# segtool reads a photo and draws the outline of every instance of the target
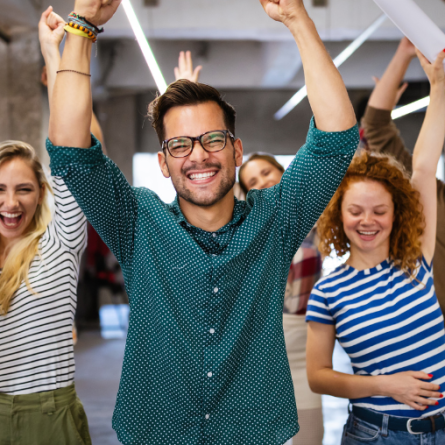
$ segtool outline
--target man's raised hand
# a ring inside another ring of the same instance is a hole
[[[304,5],[303,0],[259,0],[266,12],[273,20],[281,22],[287,26],[292,22],[300,17],[304,14],[307,14]]]
[[[121,0],[76,0],[74,8],[74,12],[81,16],[86,18],[90,22],[97,26],[101,26],[110,20],[110,19],[114,14],[121,2]]]

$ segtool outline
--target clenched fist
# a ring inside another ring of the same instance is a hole
[[[74,8],[74,12],[83,17],[95,25],[98,26],[102,25],[109,21],[114,14],[121,2],[121,0],[76,0]]]
[[[307,13],[304,6],[303,0],[259,0],[266,12],[273,20],[281,22],[287,26],[292,22],[300,17],[302,15]]]

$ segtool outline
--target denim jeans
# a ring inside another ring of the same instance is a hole
[[[434,433],[425,433],[417,435],[410,434],[409,432],[397,431],[392,431],[387,428],[389,416],[384,416],[382,423],[380,427],[374,425],[357,418],[351,413],[350,414],[347,422],[344,427],[341,445],[360,445],[364,444],[375,445],[445,445],[445,429],[438,430]],[[445,416],[445,412],[441,414]]]

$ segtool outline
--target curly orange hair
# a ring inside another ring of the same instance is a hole
[[[412,186],[410,180],[403,167],[392,157],[363,150],[360,154],[355,156],[342,182],[318,222],[317,228],[320,239],[319,248],[323,255],[330,255],[333,250],[340,257],[350,251],[350,244],[344,230],[341,215],[341,207],[344,194],[352,182],[371,180],[381,183],[392,196],[395,217],[390,238],[390,245],[389,258],[401,269],[412,276],[418,265],[418,260],[422,257],[421,246],[421,237],[424,232],[425,221],[421,204],[419,198],[419,194]]]

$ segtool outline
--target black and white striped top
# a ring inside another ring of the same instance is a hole
[[[72,329],[77,300],[77,287],[80,258],[86,244],[86,218],[61,178],[56,177],[52,179],[55,198],[55,216],[40,240],[39,251],[31,265],[29,272],[29,280],[36,295],[30,292],[23,282],[13,298],[8,313],[4,316],[0,316],[0,392],[15,395],[49,391],[68,386],[73,383],[75,370]]]

